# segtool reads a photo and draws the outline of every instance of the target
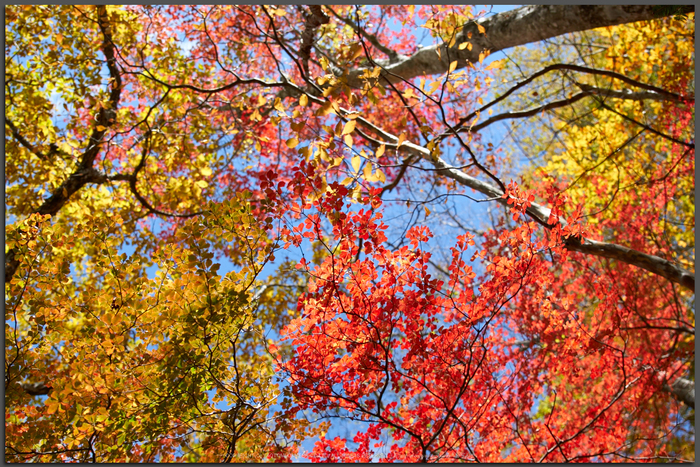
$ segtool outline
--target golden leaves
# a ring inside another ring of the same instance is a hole
[[[351,133],[355,130],[356,122],[355,120],[349,120],[344,126],[341,135],[347,135]]]
[[[358,173],[360,168],[361,163],[361,159],[360,156],[356,155],[351,158],[351,164],[353,169],[355,173]]]

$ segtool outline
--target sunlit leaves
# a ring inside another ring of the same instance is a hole
[[[498,39],[469,8],[449,6],[302,6],[199,5],[104,7],[21,6],[7,7],[6,90],[6,253],[19,263],[6,288],[6,456],[14,461],[87,462],[434,461],[546,461],[660,458],[669,447],[687,452],[691,437],[667,439],[676,411],[664,384],[692,369],[694,311],[692,296],[643,269],[612,260],[572,253],[568,248],[584,238],[616,241],[634,250],[672,259],[690,269],[693,263],[694,109],[689,103],[633,94],[609,75],[568,72],[537,81],[498,105],[519,110],[586,91],[588,99],[534,116],[538,123],[512,152],[530,158],[508,160],[477,126],[502,112],[495,105],[481,111],[500,83],[520,82],[506,65],[516,61],[517,73],[537,71],[544,61],[585,62],[688,96],[692,93],[693,45],[690,23],[652,22],[583,33],[591,49],[565,56],[553,43],[486,64],[488,49],[472,64],[457,60],[484,38]],[[416,35],[423,27],[440,46],[426,58],[442,72],[402,82],[402,61],[421,54]],[[483,200],[461,184],[468,177],[497,185]],[[352,437],[337,437],[328,429],[349,427],[347,419],[363,422]],[[457,200],[486,207],[486,214],[462,209]],[[303,440],[317,443],[306,452],[298,450]],[[48,395],[32,395],[32,387],[48,388]],[[463,26],[477,22],[464,38]]]

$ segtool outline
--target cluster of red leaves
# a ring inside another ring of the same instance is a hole
[[[639,307],[657,307],[670,317],[676,310],[661,303],[667,292],[639,291],[635,295],[629,286],[614,284],[611,275],[578,275],[563,244],[568,236],[582,234],[579,211],[568,217],[565,228],[559,223],[566,198],[549,189],[550,228],[543,237],[534,221],[489,232],[480,252],[471,255],[472,262],[478,255],[487,263],[485,274],[478,278],[465,258],[474,241],[470,233],[459,237],[452,249],[449,284],[432,277],[428,272],[430,254],[421,247],[433,236],[427,227],[412,227],[405,236],[411,246],[387,250],[377,189],[361,200],[374,208],[350,211],[351,204],[344,205],[347,188],[332,183],[323,196],[302,208],[315,210],[294,228],[283,230],[288,242],[299,246],[304,238],[319,240],[323,217],[332,223],[333,237],[325,241],[329,254],[317,267],[301,259],[297,267],[309,273],[308,292],[299,299],[300,316],[287,326],[282,337],[293,345],[294,355],[279,366],[288,375],[296,403],[287,409],[290,417],[305,409],[322,416],[340,416],[369,423],[366,430],[358,432],[351,449],[342,438],[319,440],[309,459],[341,462],[383,459],[414,462],[475,460],[480,462],[600,459],[614,447],[634,446],[633,452],[651,453],[656,447],[658,420],[668,418],[668,402],[660,403],[659,389],[667,376],[681,369],[676,355],[662,355],[650,348],[650,342],[669,342],[672,332],[640,325]],[[514,213],[523,213],[534,197],[510,183],[507,195]],[[301,196],[316,185],[311,170],[302,166],[291,189]]]

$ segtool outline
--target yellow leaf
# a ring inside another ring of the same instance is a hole
[[[307,106],[308,102],[308,96],[305,94],[304,94],[300,97],[299,102],[299,104],[304,107]]]
[[[205,167],[201,169],[200,168],[200,173],[204,176],[211,176],[213,172],[211,171],[213,170],[209,167]]]
[[[287,147],[291,149],[296,147],[299,143],[298,139],[295,137],[289,138],[286,142]]]
[[[493,68],[500,69],[504,61],[505,60],[496,60],[489,64],[485,69],[486,70],[495,69]]]
[[[424,208],[426,216],[430,215],[431,211],[426,207],[428,206],[424,206]]]
[[[56,412],[58,408],[60,403],[58,401],[50,399],[46,401],[46,407],[47,405],[46,412],[44,412],[48,415],[52,414]]]
[[[346,135],[352,133],[354,130],[356,125],[356,121],[354,120],[350,120],[345,124],[343,129],[341,135]]]
[[[484,51],[483,53],[482,51],[479,55],[479,62],[482,63],[485,57]]]
[[[324,104],[316,111],[316,115],[322,117],[327,115],[331,112],[332,108],[332,103],[329,101]]]
[[[460,43],[458,47],[458,50],[463,50],[469,46],[470,46],[470,43],[465,41],[465,42]]]
[[[328,155],[327,152],[322,149],[319,149],[317,153],[318,157],[324,161],[329,162],[332,160]]]
[[[441,85],[441,81],[435,80],[437,81],[432,82],[428,91],[427,94],[431,94]]]
[[[201,188],[205,188],[209,185],[208,184],[207,182],[203,180],[200,180],[196,182],[196,185]]]
[[[101,125],[97,125],[96,128],[96,130],[101,132],[106,130],[107,128]]]
[[[328,67],[329,63],[328,59],[327,59],[324,57],[320,57],[319,61],[324,71],[326,71]]]
[[[351,177],[347,177],[340,183],[344,186],[347,186],[353,182],[355,180]]]
[[[353,144],[353,139],[351,135],[350,134],[346,134],[344,137],[344,141],[346,145],[350,148],[352,148]]]
[[[382,169],[377,169],[375,174],[377,178],[381,183],[385,183],[386,182],[386,178],[385,174],[380,170]]]
[[[351,160],[351,164],[353,168],[355,173],[359,172],[359,170],[361,163],[361,159],[359,156],[355,155],[356,156],[353,156]]]
[[[477,23],[476,22],[479,33],[486,35],[485,34],[485,29],[481,24]]]
[[[450,63],[449,70],[450,73],[454,71],[457,67],[457,61],[455,60]]]
[[[375,154],[375,155],[378,159],[380,157],[384,154],[385,150],[385,145],[382,144],[377,150]]]
[[[405,133],[402,133],[399,137],[397,147],[400,147],[402,143],[406,140],[406,136]]]
[[[354,60],[356,58],[365,51],[360,43],[355,43],[357,44],[353,44],[350,48],[350,60]]]
[[[377,181],[377,177],[372,174],[372,169],[371,164],[366,164],[363,171],[363,177],[366,181],[371,182],[373,182]]]

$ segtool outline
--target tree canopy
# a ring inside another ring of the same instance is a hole
[[[5,459],[10,462],[493,462],[694,461],[694,189],[694,7],[637,6],[528,6],[504,11],[452,5],[106,6],[5,6]]]

